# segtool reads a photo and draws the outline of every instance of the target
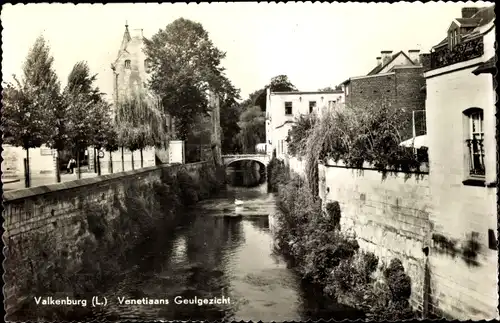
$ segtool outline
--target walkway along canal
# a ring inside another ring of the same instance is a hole
[[[274,251],[273,238],[269,229],[269,217],[275,208],[275,197],[267,191],[267,183],[251,188],[229,186],[217,197],[202,201],[176,215],[178,219],[173,229],[165,230],[160,225],[127,258],[128,263],[110,275],[113,279],[85,292],[86,308],[73,306],[52,316],[50,306],[45,306],[44,311],[37,314],[24,308],[11,315],[11,320],[75,320],[79,321],[102,320],[229,320],[278,321],[291,320],[360,318],[363,314],[340,305],[320,293],[315,286],[304,282],[285,258]],[[102,302],[106,299],[106,306],[92,307],[92,296],[99,296]],[[64,293],[53,290],[54,299],[66,299]],[[215,304],[191,304],[205,300],[215,299]],[[30,309],[38,307],[33,299]],[[89,280],[97,279],[90,275]],[[35,296],[44,298],[45,294]]]

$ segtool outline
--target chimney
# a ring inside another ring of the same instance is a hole
[[[431,66],[430,59],[430,54],[428,53],[424,53],[419,55],[419,59],[424,70],[425,71],[429,70]]]
[[[466,8],[462,8],[462,18],[472,18],[479,10],[479,8],[475,7],[464,7]]]
[[[392,57],[392,52],[394,51],[388,50],[384,51],[381,51],[382,63],[384,65],[385,65],[390,61]]]
[[[377,62],[377,66],[383,65],[382,64],[382,58],[380,57],[376,57]]]
[[[143,37],[143,29],[133,29],[131,33],[131,37],[133,38],[137,38],[142,39]]]
[[[416,64],[420,64],[420,54],[419,56],[420,50],[410,50],[408,51],[409,55],[409,58]]]

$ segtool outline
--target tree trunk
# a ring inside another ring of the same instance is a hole
[[[94,173],[97,173],[98,172],[97,168],[98,158],[99,158],[97,154],[97,150],[94,146],[93,148],[93,152],[94,152],[93,156],[93,160],[94,166],[93,164],[94,168],[93,166],[94,170]]]
[[[98,155],[96,156],[97,168],[97,175],[100,176],[101,176],[101,165],[100,161],[101,157]],[[100,150],[97,150],[99,155],[100,151]]]
[[[113,164],[112,157],[112,153],[110,150],[109,155],[109,173],[113,173]]]
[[[141,147],[140,152],[141,164],[141,168],[143,168],[143,150]]]
[[[61,182],[60,165],[60,150],[56,150],[56,181],[57,183]]]
[[[131,151],[131,162],[132,170],[136,169],[134,167],[134,154],[133,156],[134,151]]]
[[[76,159],[77,165],[77,178],[80,179],[81,179],[81,174],[80,161],[80,157],[79,150],[77,150],[77,161]]]
[[[26,158],[24,161],[25,180],[25,187],[28,188],[29,188],[31,184],[30,177],[29,160],[29,149],[30,148],[26,149]]]
[[[124,161],[124,149],[122,145],[121,150],[121,154],[122,168],[122,172],[126,171],[125,170]]]

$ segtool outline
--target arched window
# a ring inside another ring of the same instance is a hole
[[[131,61],[129,60],[125,60],[125,63],[124,64],[126,69],[130,69],[131,65]]]
[[[484,139],[483,116],[483,109],[473,107],[468,109],[463,112],[465,121],[465,131],[466,137],[465,142],[468,156],[467,157],[469,169],[469,174],[474,177],[485,177],[485,165],[484,160],[485,156],[483,143]]]

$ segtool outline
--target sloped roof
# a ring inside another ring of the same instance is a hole
[[[135,35],[134,38],[131,37],[128,27],[128,25],[125,25],[125,30],[120,48],[118,52],[117,57],[114,62],[114,64],[121,58],[122,54],[126,52],[128,53],[127,48],[128,46],[132,41],[134,39],[138,39]],[[147,37],[146,39],[143,35],[142,37],[142,41],[144,42],[147,41]]]
[[[393,55],[392,56],[390,60],[385,64],[382,64],[377,66],[370,71],[367,75],[373,75],[377,74],[387,66],[393,61],[400,55],[404,55],[414,66],[415,64],[403,51],[399,51],[399,52]]]
[[[470,18],[456,18],[455,21],[459,23],[461,27],[473,27],[475,28],[461,37],[466,38],[479,34],[479,28],[489,23],[495,19],[495,14],[494,10],[496,5],[492,5],[494,6],[480,8],[477,13]],[[433,47],[439,47],[448,43],[448,36],[436,45]]]
[[[474,27],[478,26],[481,21],[481,18],[456,18],[455,20],[459,23],[460,27]]]
[[[129,32],[128,27],[128,25],[125,26],[125,31],[123,36],[122,41],[120,48],[120,52],[126,49],[126,48],[128,44],[131,40],[132,39]]]
[[[490,73],[494,74],[496,71],[496,57],[494,56],[488,60],[480,65],[480,66],[473,71],[472,72],[473,74],[478,75],[484,73]]]

